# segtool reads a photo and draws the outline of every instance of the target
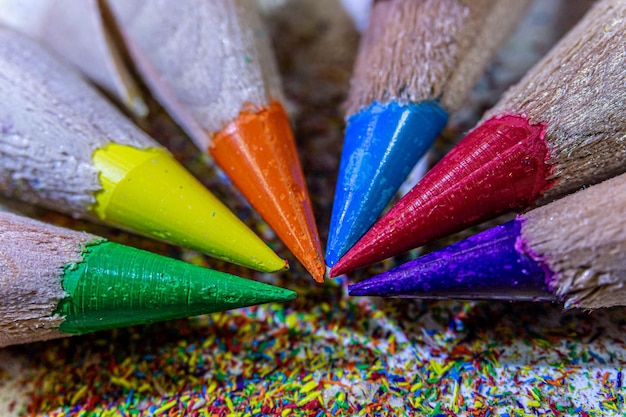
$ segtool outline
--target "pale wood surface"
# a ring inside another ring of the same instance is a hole
[[[512,29],[529,2],[516,0],[475,0],[471,1],[451,0],[392,0],[375,2],[371,11],[369,25],[362,38],[346,107],[348,116],[357,112],[374,101],[382,102],[397,101],[402,103],[439,100],[444,109],[451,112],[459,108],[490,61],[497,48]]]
[[[551,155],[548,162],[554,166],[551,178],[556,183],[546,192],[541,204],[584,187],[607,179],[626,171],[626,0],[605,0],[598,3],[575,28],[570,31],[541,61],[530,70],[518,84],[508,90],[496,106],[486,113],[484,119],[503,114],[524,115],[534,124],[544,123],[546,127],[546,139]]]
[[[0,103],[0,191],[7,196],[16,196],[25,201],[77,216],[85,216],[90,206],[95,203],[94,193],[102,189],[92,158],[94,151],[112,143],[128,145],[143,149],[160,146],[122,114],[70,67],[60,61],[38,43],[10,29],[0,27],[0,94],[3,98]]]
[[[0,22],[22,32],[46,45],[74,65],[131,111],[138,116],[146,116],[147,109],[135,80],[125,62],[118,44],[113,41],[105,19],[98,4],[98,0],[0,0]]]
[[[547,265],[554,274],[553,280],[557,294],[564,297],[567,307],[578,307],[592,309],[626,304],[626,173],[529,212],[523,215],[522,237],[532,254]]]
[[[213,135],[237,117],[242,110],[259,110],[267,105],[271,99],[282,101],[279,77],[270,44],[269,34],[262,24],[255,7],[247,0],[228,1],[220,0],[205,1],[201,0],[161,0],[146,2],[130,2],[126,0],[107,0],[129,52],[144,80],[156,98],[201,149],[206,151]]]
[[[82,232],[78,232],[50,225],[24,217],[2,212],[0,218],[0,347],[12,344],[26,343],[60,337],[65,335],[57,330],[64,318],[55,314],[59,301],[67,295],[62,287],[62,278],[65,266],[83,261],[82,250],[87,243],[96,241],[101,238]]]

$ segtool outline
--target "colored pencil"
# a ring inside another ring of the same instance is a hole
[[[100,237],[55,226],[7,213],[0,213],[0,262],[1,267],[0,293],[0,347],[114,328],[182,318],[270,302],[292,300],[297,295],[292,291],[197,266],[123,245],[110,242]]]
[[[285,262],[279,258],[231,212],[209,192],[166,151],[124,117],[71,69],[59,61],[36,42],[12,30],[4,28],[0,30],[0,93],[4,99],[0,102],[0,190],[4,194],[75,216],[95,219],[151,237],[182,245],[234,263],[269,272],[286,268]]]
[[[447,123],[448,115],[460,107],[502,41],[509,32],[529,2],[512,0],[484,0],[467,2],[462,0],[391,0],[375,2],[371,11],[369,26],[362,39],[346,107],[347,125],[333,205],[326,255],[326,263],[332,267],[375,222],[417,162],[426,152]]]
[[[77,67],[88,77],[129,109],[136,116],[145,116],[148,110],[137,85],[122,57],[123,53],[119,48],[119,44],[115,43],[109,31],[104,28],[108,25],[97,0],[83,0],[76,2],[72,0],[0,0],[0,22],[41,42]]]
[[[626,173],[518,216],[512,221],[485,231],[441,250],[429,254],[380,275],[350,286],[350,295],[369,295],[415,297],[521,300],[562,300],[566,307],[578,307],[592,309],[626,304],[626,192]]]
[[[547,202],[581,188],[620,174],[626,170],[626,92],[625,82],[626,1],[604,0],[597,3],[573,29],[515,86],[508,90],[498,104],[486,114],[484,120],[456,146],[351,249],[330,272],[334,276],[397,254],[509,211]]]
[[[110,0],[111,11],[118,21],[121,34],[127,41],[129,52],[153,94],[187,132],[199,148],[209,153],[251,204],[317,281],[322,281],[325,270],[320,242],[308,192],[288,118],[283,107],[279,78],[270,48],[269,36],[262,26],[255,7],[246,0],[197,0],[181,2],[175,0],[144,3]]]

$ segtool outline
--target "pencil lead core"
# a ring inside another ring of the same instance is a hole
[[[322,282],[325,270],[320,242],[308,192],[288,118],[281,104],[276,101],[271,101],[269,106],[255,111],[245,111],[214,136],[208,151],[250,203],[265,220],[278,236],[318,282]]]
[[[447,123],[448,115],[434,100],[419,103],[399,104],[395,102],[381,104],[376,102],[352,116],[348,119],[332,212],[326,256],[327,265],[333,266],[365,233],[381,214],[418,161],[426,152]]]
[[[406,195],[358,241],[331,270],[331,276],[336,276],[401,253],[517,208],[532,205],[552,183],[548,180],[552,167],[548,164],[549,150],[544,139],[545,125],[532,125],[525,117],[505,115],[488,120],[473,130],[454,148]]]
[[[96,194],[96,203],[91,210],[102,220],[151,237],[194,249],[218,258],[265,272],[272,272],[286,268],[286,262],[282,260],[250,230],[226,207],[176,161],[167,151],[157,148],[141,149],[112,143],[95,151],[93,155],[94,166],[98,169],[102,190]]]
[[[284,302],[294,299],[296,295],[293,291],[204,268],[134,248],[110,242],[102,241],[86,245],[83,251],[83,261],[66,266],[62,279],[62,285],[68,296],[59,302],[57,313],[65,318],[58,329],[66,333],[79,334],[101,330],[182,318],[271,302]]]

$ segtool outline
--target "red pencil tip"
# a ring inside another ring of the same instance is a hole
[[[524,117],[506,115],[488,120],[473,130],[454,148],[402,199],[361,238],[331,270],[330,277],[336,276],[401,253],[431,241],[459,231],[513,209],[530,205],[551,185],[547,179],[552,168],[547,163],[549,152],[544,139],[545,129],[544,125],[532,125]]]
[[[276,233],[279,237],[318,282],[323,282],[325,268],[317,229],[307,189],[288,118],[280,102],[271,101],[269,107],[253,112],[243,111],[240,116],[214,136],[209,151],[217,163],[227,174],[236,186]]]

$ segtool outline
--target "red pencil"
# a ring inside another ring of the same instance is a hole
[[[509,211],[547,202],[583,187],[603,181],[626,170],[626,90],[625,86],[626,2],[617,0],[603,0],[596,5],[569,34],[486,114],[482,122],[471,132],[367,233],[331,270],[332,277],[384,259]]]

